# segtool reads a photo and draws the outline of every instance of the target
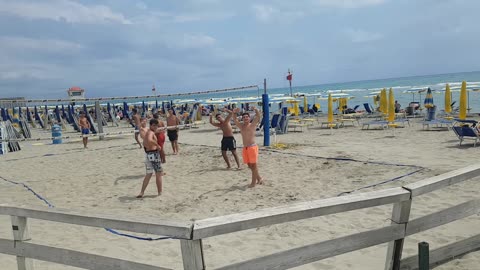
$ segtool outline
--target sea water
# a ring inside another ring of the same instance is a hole
[[[296,86],[293,80],[292,92],[309,94],[314,93],[323,93],[326,97],[329,92],[337,93],[340,92],[346,93],[353,97],[348,102],[348,106],[354,108],[357,104],[363,111],[363,104],[366,103],[373,105],[373,97],[369,96],[373,92],[378,91],[382,88],[393,88],[396,100],[401,104],[402,108],[406,108],[411,101],[418,102],[423,105],[426,92],[411,94],[413,93],[404,93],[407,89],[431,87],[433,89],[444,89],[447,82],[452,89],[451,96],[452,102],[456,101],[454,107],[459,106],[459,86],[462,81],[467,81],[470,89],[470,85],[475,86],[473,89],[480,89],[480,71],[472,72],[445,74],[384,79],[337,83],[302,86]],[[179,99],[193,99],[204,100],[210,98],[260,97],[265,92],[262,85],[257,89],[253,89],[218,93],[185,95],[181,96],[172,96],[170,100]],[[480,112],[480,91],[468,91],[469,103],[470,112]],[[444,108],[444,91],[433,91],[433,99],[438,111]],[[306,99],[310,105],[316,103],[321,104],[321,109],[326,110],[327,106],[327,100],[310,96]],[[265,90],[269,95],[290,94],[290,87],[269,89]],[[303,98],[298,98],[302,107],[303,105]],[[454,89],[456,85],[458,89]]]

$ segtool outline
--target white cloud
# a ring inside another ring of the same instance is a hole
[[[8,13],[17,16],[33,20],[38,19],[46,19],[58,21],[65,21],[71,23],[97,24],[104,23],[110,23],[131,24],[131,22],[120,13],[113,12],[109,7],[102,5],[87,6],[70,0],[50,0],[34,2],[0,0],[0,12]]]
[[[184,34],[183,38],[182,47],[185,48],[200,48],[209,47],[215,44],[216,40],[212,37],[207,35],[199,34]]]
[[[382,4],[386,2],[386,0],[316,0],[313,2],[323,7],[342,8],[358,8],[368,6],[372,6]]]
[[[289,23],[305,15],[305,13],[300,11],[293,10],[288,7],[282,9],[271,6],[263,5],[256,5],[258,4],[252,6],[253,11],[258,21],[265,22],[274,22],[272,21],[278,22]]]
[[[0,37],[0,49],[5,51],[9,49],[12,50],[34,50],[38,51],[59,53],[63,52],[67,52],[69,53],[83,49],[84,47],[80,44],[75,43],[63,40],[53,39],[36,39],[21,37]]]
[[[384,36],[379,33],[369,32],[364,30],[358,29],[345,29],[345,34],[350,38],[352,42],[356,43],[360,43],[369,42],[377,40],[384,38],[382,37]]]
[[[271,21],[275,14],[276,13],[278,14],[279,12],[280,11],[271,6],[261,5],[255,5],[251,8],[253,8],[256,18],[261,21],[266,22]]]

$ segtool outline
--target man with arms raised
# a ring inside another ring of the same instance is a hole
[[[146,153],[146,158],[145,162],[146,166],[146,174],[142,186],[141,191],[137,198],[142,198],[152,176],[153,172],[155,172],[156,182],[157,187],[158,195],[161,195],[162,189],[162,172],[163,170],[161,164],[160,156],[159,152],[161,148],[157,142],[157,137],[156,139],[155,132],[158,127],[158,120],[154,119],[150,119],[150,127],[145,136],[143,141],[143,145]]]
[[[222,156],[227,164],[227,169],[230,169],[231,167],[229,159],[227,155],[227,150],[231,151],[235,159],[238,169],[240,169],[240,165],[237,153],[236,152],[236,143],[235,139],[233,135],[233,130],[231,126],[230,121],[232,117],[232,112],[224,120],[219,112],[215,116],[216,120],[220,123],[214,123],[212,118],[212,114],[210,114],[210,124],[221,129],[223,133],[223,137],[221,143]],[[225,111],[230,112],[226,108]]]
[[[259,110],[254,106],[255,116],[254,120],[250,124],[250,116],[247,112],[242,114],[242,118],[243,122],[241,124],[238,120],[237,117],[233,117],[236,125],[240,130],[241,132],[243,143],[243,150],[242,152],[243,162],[248,165],[252,173],[252,181],[249,187],[253,187],[257,184],[263,184],[262,177],[259,175],[257,163],[258,159],[258,146],[255,142],[256,127],[260,120],[260,114]],[[233,112],[229,111],[230,115],[238,113],[240,109],[236,108]]]

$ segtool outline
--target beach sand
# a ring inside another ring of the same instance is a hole
[[[358,127],[349,127],[332,130],[322,129],[316,124],[306,131],[278,135],[276,139],[287,147],[282,149],[260,147],[259,170],[267,183],[252,189],[246,188],[250,181],[250,171],[244,164],[242,170],[227,170],[219,149],[221,132],[207,124],[199,128],[180,131],[180,155],[173,155],[168,141],[166,142],[167,162],[164,166],[167,175],[163,178],[164,192],[160,197],[155,197],[157,187],[152,179],[143,199],[137,199],[145,172],[143,151],[134,142],[133,136],[109,137],[102,141],[97,138],[90,139],[89,149],[84,150],[80,140],[71,140],[59,145],[43,144],[32,142],[21,143],[23,150],[0,157],[0,176],[5,179],[26,184],[56,207],[124,217],[135,217],[140,221],[145,217],[187,221],[264,208],[332,197],[344,192],[365,192],[400,186],[477,163],[478,151],[469,141],[459,147],[458,140],[452,131],[432,129],[426,132],[418,122],[409,127],[396,129],[394,137],[391,130],[362,130]],[[210,269],[297,247],[389,225],[392,206],[387,205],[333,215],[270,226],[209,238],[203,241],[206,265]],[[102,229],[29,219],[32,242],[124,259],[176,269],[183,269],[179,240],[142,241],[115,235]],[[477,234],[480,227],[479,214],[406,238],[403,257],[416,255],[418,242],[428,241],[431,250]],[[419,217],[479,197],[480,183],[477,178],[415,198],[413,202],[411,218]],[[383,244],[301,266],[294,269],[383,269],[387,247]],[[23,187],[0,179],[0,205],[47,207],[48,206]],[[438,267],[438,269],[475,269],[480,263],[480,251],[463,256]],[[0,215],[0,238],[12,238],[10,217]],[[77,269],[35,260],[35,269]],[[16,269],[15,257],[0,254],[3,269]],[[411,173],[418,172],[384,184],[362,189],[368,186]],[[35,129],[34,136],[48,137],[50,132]],[[120,128],[107,127],[107,131],[131,130],[124,125]],[[237,145],[241,146],[241,135],[236,133]],[[261,146],[263,137],[257,137],[257,141]]]

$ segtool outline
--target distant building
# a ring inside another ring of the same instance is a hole
[[[74,99],[84,99],[85,97],[85,90],[77,86],[73,86],[67,90],[68,97],[73,100]]]
[[[10,109],[16,107],[26,107],[25,97],[12,97],[10,98],[0,98],[0,108]]]

